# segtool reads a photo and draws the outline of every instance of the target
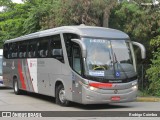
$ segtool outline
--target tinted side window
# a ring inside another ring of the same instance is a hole
[[[29,41],[28,48],[28,58],[35,58],[36,56],[37,46],[37,42],[35,41],[31,41],[30,43]]]
[[[4,43],[3,50],[3,55],[5,58],[9,58],[8,54],[9,52],[9,44],[7,42],[5,45]]]
[[[51,57],[56,59],[64,63],[63,52],[62,48],[60,35],[54,35],[53,38],[50,43],[50,49]]]
[[[64,39],[67,52],[67,54],[70,66],[72,66],[72,49],[73,41],[72,43],[71,39],[80,39],[80,37],[78,35],[69,33],[64,33],[66,34],[63,34]]]
[[[18,43],[14,42],[16,43],[11,43],[10,46],[11,44],[10,49],[10,53],[11,51],[10,57],[13,58],[17,58],[18,56]]]
[[[38,57],[43,58],[48,57],[48,40],[46,37],[44,40],[44,38],[40,40],[39,40],[37,44],[38,50]]]
[[[79,45],[75,44],[74,44],[72,49],[73,53],[72,51],[73,59],[73,65],[72,65],[74,70],[81,75],[82,74],[82,70],[81,63],[82,65],[81,58],[81,51],[80,53],[81,50]]]
[[[21,58],[26,58],[27,56],[27,42],[26,41],[24,42],[19,42],[19,52],[18,57]]]

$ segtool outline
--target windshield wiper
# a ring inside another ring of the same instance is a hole
[[[113,64],[113,73],[114,71],[113,75],[116,79],[116,75],[115,64],[114,55],[112,45],[110,41],[111,50],[112,58],[113,62],[112,60]]]
[[[115,53],[113,53],[114,57],[114,65],[116,62],[117,66],[117,70],[118,69],[120,65],[120,68],[124,74],[127,80],[128,80],[128,76],[121,65],[118,61]],[[115,75],[116,77],[116,72]]]

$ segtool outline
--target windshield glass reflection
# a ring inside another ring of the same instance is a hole
[[[137,75],[136,74],[135,69],[134,69],[132,57],[131,50],[129,43],[124,40],[112,40],[100,39],[88,38],[84,38],[83,40],[86,46],[87,50],[87,56],[85,64],[85,69],[86,67],[85,74],[88,76],[103,77],[108,79],[112,79],[116,77],[121,78],[126,78]]]

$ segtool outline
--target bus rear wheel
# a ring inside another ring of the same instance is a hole
[[[61,83],[56,89],[56,104],[58,104],[62,106],[69,106],[69,102],[70,101],[66,100],[65,95],[65,90],[63,85]]]
[[[17,96],[18,95],[22,92],[21,91],[19,88],[18,80],[16,78],[13,83],[13,86],[14,92]]]

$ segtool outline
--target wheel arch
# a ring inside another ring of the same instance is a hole
[[[57,80],[55,83],[55,88],[54,86],[55,90],[55,92],[54,93],[56,98],[56,90],[58,86],[62,84],[64,87],[64,84],[62,80]]]
[[[18,76],[17,75],[13,75],[13,79],[12,77],[13,81],[13,83],[12,81],[13,85],[14,92],[16,95],[20,95],[22,92],[20,88],[20,86],[19,81],[20,83]]]
[[[14,81],[19,79],[18,78],[18,76],[16,74],[14,75],[13,76],[12,81],[13,79],[12,84],[14,84]],[[19,82],[20,81],[18,81],[18,82]]]

